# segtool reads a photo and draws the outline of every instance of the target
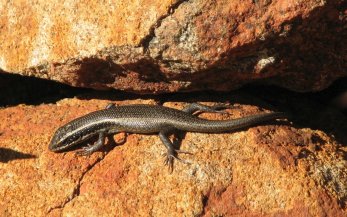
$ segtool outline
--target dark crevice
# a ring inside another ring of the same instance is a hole
[[[113,100],[136,99],[140,98],[145,99],[157,99],[162,98],[158,95],[144,94],[139,94],[111,89],[109,90],[97,90],[86,88],[74,87],[54,81],[45,79],[15,74],[2,73],[0,72],[0,85],[1,89],[0,96],[0,108],[3,107],[15,106],[19,104],[36,105],[54,103],[62,99],[69,98],[91,99],[95,98]]]
[[[253,88],[248,87],[248,93],[257,97],[281,111],[285,111],[291,114],[291,121],[295,122],[295,127],[300,128],[308,128],[316,130],[320,130],[335,138],[343,146],[347,146],[347,137],[345,132],[347,132],[347,107],[340,107],[334,104],[334,99],[343,93],[347,93],[347,78],[344,78],[335,82],[331,87],[323,91],[315,93],[299,93],[279,88],[268,86],[260,86],[259,88],[251,87]]]
[[[207,210],[206,211],[208,204],[209,200],[209,196],[210,192],[206,195],[203,195],[202,198],[202,204],[203,210],[202,208],[202,213],[199,214],[199,216],[203,216],[205,215]]]
[[[83,88],[78,88],[67,85],[57,82],[49,80],[38,78],[13,74],[0,73],[0,85],[1,89],[0,98],[0,107],[12,106],[14,105],[21,104],[36,105],[44,103],[54,103],[60,99],[73,97],[77,95],[87,93],[92,91],[91,89]]]
[[[184,2],[186,2],[189,0],[178,0],[177,2],[171,5],[168,9],[167,13],[158,18],[155,24],[151,26],[149,30],[149,34],[143,38],[140,42],[140,45],[144,48],[144,52],[147,53],[148,53],[148,48],[150,43],[155,36],[155,29],[156,29],[161,26],[162,21],[169,16],[173,14],[178,7]]]

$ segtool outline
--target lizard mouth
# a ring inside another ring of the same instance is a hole
[[[49,145],[49,150],[54,152],[58,152],[63,150],[67,148],[68,144],[65,144],[61,141],[59,141],[59,138],[55,135],[52,139]]]
[[[49,145],[49,150],[55,152],[62,150],[66,147],[61,145],[60,145],[56,143],[52,140],[52,141]]]
[[[59,152],[69,150],[73,150],[77,144],[81,143],[85,137],[81,137],[75,138],[70,136],[68,137],[60,138],[59,135],[55,135],[52,139],[49,145],[49,150],[55,152]]]
[[[57,143],[51,142],[49,146],[49,150],[55,152],[60,152],[66,150],[70,148],[75,144],[71,143],[73,144],[65,144],[65,145],[62,143]]]

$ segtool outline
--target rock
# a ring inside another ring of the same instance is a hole
[[[337,139],[319,130],[304,128],[285,120],[269,123],[230,133],[218,134],[187,133],[177,135],[182,142],[181,149],[191,151],[194,155],[182,155],[190,164],[176,163],[172,175],[163,164],[162,154],[165,149],[157,135],[146,135],[134,134],[128,135],[125,144],[115,147],[108,145],[101,151],[86,157],[76,157],[73,151],[64,153],[52,153],[47,148],[54,131],[60,126],[72,119],[95,110],[104,108],[110,101],[85,97],[60,100],[55,104],[44,104],[36,106],[21,105],[0,110],[1,121],[0,128],[0,216],[168,216],[307,216],[346,216],[346,193],[347,174],[345,154],[347,150]],[[208,119],[231,119],[261,112],[260,108],[246,103],[227,110],[227,114],[204,113],[199,116]],[[156,99],[115,100],[118,105],[135,103],[158,104]],[[178,101],[168,100],[165,106],[181,109],[185,104]],[[215,95],[205,95],[194,98],[210,104],[206,99],[219,97]]]
[[[86,4],[71,2],[34,2],[30,3],[0,0],[0,41],[0,69],[7,73],[15,73],[58,81],[74,86],[101,89],[117,89],[140,93],[156,93],[201,90],[231,90],[254,81],[281,86],[298,91],[315,91],[324,89],[336,79],[347,75],[346,54],[346,14],[341,0],[323,1],[310,0],[304,1],[287,1],[283,0],[267,1],[208,1],[204,0],[192,1],[118,1],[111,3],[97,2]]]

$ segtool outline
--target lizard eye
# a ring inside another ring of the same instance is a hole
[[[63,128],[65,132],[68,132],[72,130],[73,126],[70,124],[68,124],[63,127]]]

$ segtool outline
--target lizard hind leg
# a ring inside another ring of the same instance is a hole
[[[213,106],[208,106],[201,104],[197,103],[194,103],[190,104],[184,108],[183,109],[182,111],[188,113],[192,114],[196,112],[202,112],[219,113],[227,113],[223,111],[219,111],[221,110],[230,108],[234,108],[234,106],[223,104],[217,104]]]
[[[161,140],[167,149],[167,153],[164,154],[165,157],[164,164],[168,166],[170,173],[172,173],[174,160],[175,159],[183,163],[189,164],[190,163],[178,157],[178,154],[182,153],[183,154],[193,154],[191,153],[186,151],[180,150],[176,150],[173,145],[173,144],[168,137],[169,134],[170,136],[170,131],[164,131],[166,130],[159,132],[159,136]]]

